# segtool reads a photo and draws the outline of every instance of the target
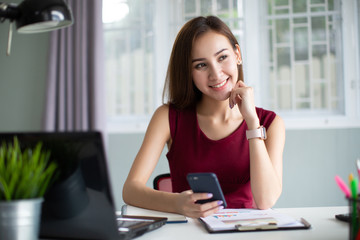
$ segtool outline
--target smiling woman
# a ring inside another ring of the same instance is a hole
[[[156,110],[146,132],[143,143],[135,159],[123,189],[123,198],[127,204],[156,210],[179,213],[194,218],[207,216],[222,209],[222,201],[214,201],[198,204],[199,200],[203,201],[212,197],[212,193],[195,193],[190,190],[186,177],[188,173],[211,172],[217,175],[229,208],[253,208],[266,209],[272,207],[280,196],[282,189],[282,157],[285,140],[285,129],[281,118],[271,111],[255,107],[253,89],[245,84],[242,77],[242,60],[238,42],[226,24],[215,16],[197,17],[190,20],[181,28],[174,42],[169,62],[164,92],[168,94],[168,100]],[[158,162],[159,157],[166,144],[169,150],[167,154],[171,176],[173,193],[156,191],[145,185]],[[267,128],[267,136],[259,133],[265,132]]]

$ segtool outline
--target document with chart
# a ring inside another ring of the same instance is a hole
[[[286,214],[280,213],[275,210],[271,209],[266,210],[250,209],[223,209],[217,213],[204,218],[200,218],[200,220],[205,226],[207,230],[211,233],[219,232],[236,231],[253,231],[276,230],[305,229],[310,228],[310,224],[304,219],[296,219]]]

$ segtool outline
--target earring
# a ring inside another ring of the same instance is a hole
[[[242,64],[242,60],[239,59],[237,62],[238,65],[241,65]]]

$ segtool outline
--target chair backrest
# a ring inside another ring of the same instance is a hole
[[[164,173],[166,174],[161,174],[155,177],[153,181],[153,187],[156,191],[157,190],[168,192],[172,192],[172,186],[171,177],[169,173]]]

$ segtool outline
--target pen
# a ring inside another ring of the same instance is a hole
[[[344,181],[337,175],[335,177],[335,181],[336,181],[340,189],[345,195],[348,198],[350,198],[350,190],[348,186],[349,185],[346,185]]]
[[[358,191],[358,179],[356,178],[352,178],[350,185],[352,197],[352,218],[352,236],[356,237],[358,233],[359,227],[357,223],[357,209]]]
[[[359,157],[356,161],[356,165],[359,179],[360,177],[360,159]]]
[[[350,188],[351,186],[351,190],[352,198],[356,200],[357,199],[358,191],[358,179],[356,178],[352,178],[350,185],[351,184]]]

